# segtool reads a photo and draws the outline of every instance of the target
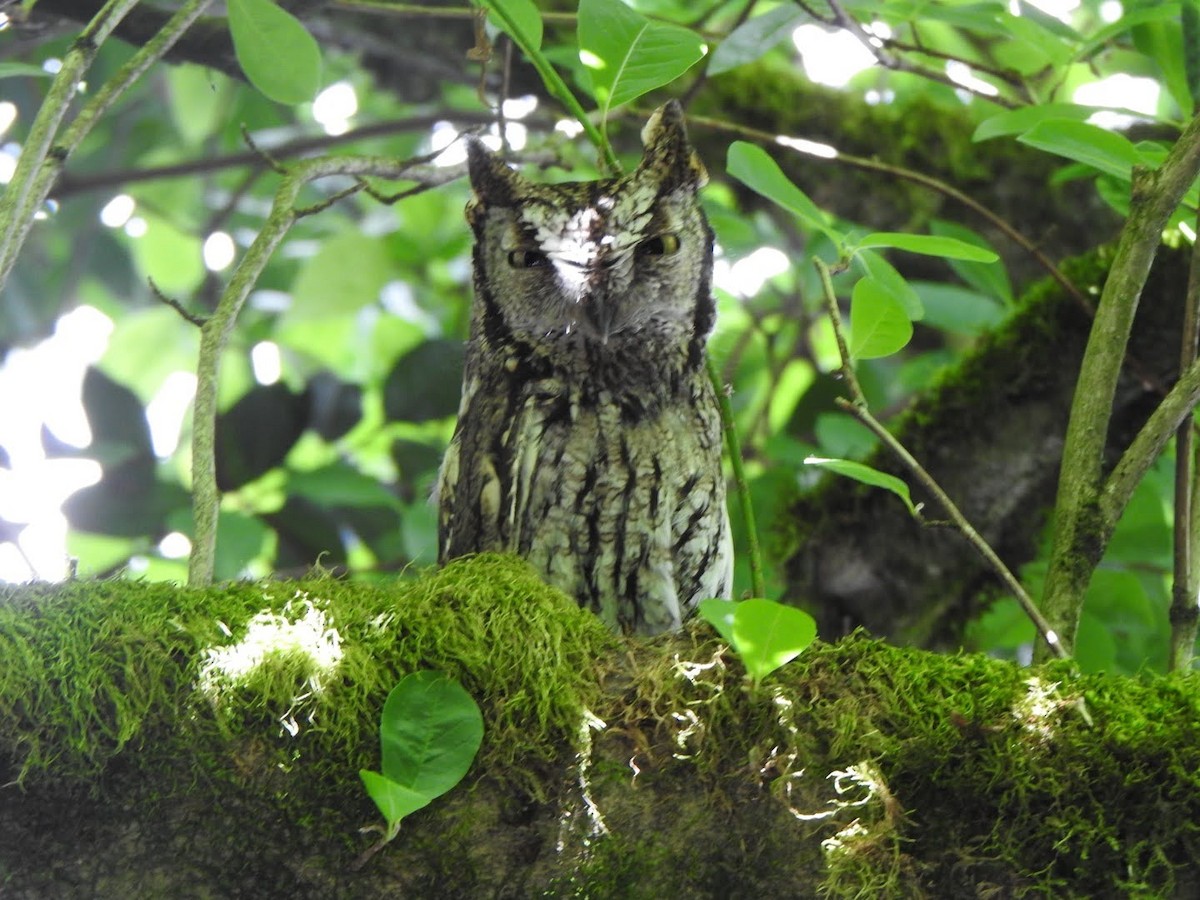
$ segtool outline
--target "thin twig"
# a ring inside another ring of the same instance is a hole
[[[852,396],[851,400],[838,398],[837,403],[876,435],[938,502],[955,526],[1011,591],[1039,632],[1049,649],[1062,659],[1069,656],[1058,636],[1045,619],[1021,584],[986,541],[978,533],[937,482],[894,436],[872,415],[854,373],[843,330],[829,269],[822,259],[816,258],[814,262],[820,274],[824,290],[826,307],[834,330],[841,360],[841,371]]]
[[[707,370],[717,399],[727,450],[747,536],[747,545],[753,597],[766,598],[765,579],[752,502],[744,469],[741,447],[735,424],[728,390],[711,355],[707,359]]]
[[[197,366],[197,386],[193,409],[192,465],[192,491],[194,526],[192,551],[189,560],[188,584],[195,587],[211,585],[215,566],[216,531],[220,498],[216,480],[215,451],[215,432],[217,397],[221,358],[246,299],[274,252],[298,217],[305,212],[296,202],[301,189],[312,180],[336,175],[360,178],[371,176],[394,180],[413,180],[419,167],[411,162],[381,157],[334,157],[301,161],[290,167],[282,178],[269,215],[255,239],[236,267],[213,313],[203,324]]]
[[[15,263],[37,210],[46,199],[36,189],[43,166],[66,153],[55,144],[62,123],[81,82],[100,46],[124,16],[133,9],[138,0],[108,0],[73,43],[63,59],[61,68],[55,77],[26,137],[13,175],[0,198],[0,289],[4,284]]]
[[[204,326],[206,319],[188,310],[177,300],[162,291],[152,278],[148,278],[149,287],[153,295],[162,303],[175,311],[184,320],[199,328]]]
[[[990,93],[953,80],[944,72],[918,65],[888,52],[881,41],[868,34],[858,21],[845,10],[839,0],[826,0],[832,12],[835,23],[851,34],[870,51],[880,65],[889,70],[913,74],[931,81],[949,86],[956,90],[964,91],[994,104],[1011,109],[1017,105],[1013,101],[996,93]],[[971,66],[968,62],[962,61],[964,65]]]

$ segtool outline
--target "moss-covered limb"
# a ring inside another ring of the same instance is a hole
[[[1048,619],[1069,648],[1073,644],[1088,582],[1137,480],[1129,476],[1139,460],[1121,466],[1106,480],[1102,474],[1113,402],[1134,317],[1166,224],[1200,171],[1200,115],[1183,132],[1159,170],[1134,172],[1130,214],[1117,245],[1080,368],[1065,439],[1057,499],[1054,541],[1041,605]],[[1153,440],[1139,440],[1138,451],[1151,452]],[[1180,286],[1188,284],[1186,276],[1178,280]],[[1147,469],[1152,458],[1140,460]]]
[[[517,561],[490,555],[385,588],[322,580],[196,591],[123,583],[9,589],[0,601],[0,767],[0,881],[6,897],[254,896],[303,898],[565,896],[608,898],[767,896],[965,896],[985,882],[1005,896],[1165,896],[1200,876],[1193,849],[1200,820],[1200,695],[1195,678],[1074,678],[1061,667],[1027,670],[979,656],[940,656],[855,637],[818,646],[753,690],[730,653],[703,623],[647,643],[623,643]],[[433,667],[457,676],[484,708],[485,745],[465,784],[405,822],[399,837],[358,873],[349,866],[372,837],[357,832],[375,817],[357,782],[356,768],[377,765],[377,714],[390,685],[404,672]],[[228,649],[252,649],[265,622],[298,639],[239,677]],[[337,629],[340,661],[328,667],[302,652],[302,630]],[[1085,729],[1066,704],[1085,694],[1098,725]],[[585,709],[602,720],[581,740]],[[205,667],[214,659],[226,663],[225,678]]]
[[[927,469],[1011,570],[1033,557],[1037,538],[1052,504],[1070,401],[1090,324],[1079,308],[1049,281],[1029,291],[1013,319],[989,336],[891,427],[894,434]],[[827,479],[819,489],[793,501],[775,524],[776,553],[786,560],[788,594],[818,616],[820,635],[830,638],[859,623],[875,633],[926,646],[959,646],[963,624],[997,589],[997,582],[962,539],[948,529],[921,528],[892,495],[841,479]],[[1146,291],[1155,300],[1142,306],[1130,351],[1162,385],[1172,382],[1177,353],[1179,285],[1187,266],[1186,252],[1168,251],[1160,258]],[[1142,379],[1128,374],[1120,381],[1108,466],[1146,420],[1155,400]],[[1111,256],[1101,251],[1063,265],[1072,281],[1086,289],[1099,290]],[[901,477],[905,474],[886,453],[878,453],[869,463]]]

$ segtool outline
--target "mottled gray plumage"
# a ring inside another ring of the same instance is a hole
[[[656,112],[642,133],[646,151],[638,170],[623,178],[551,185],[532,183],[474,141],[469,144],[469,172],[475,196],[467,211],[474,234],[475,296],[458,424],[439,479],[439,560],[490,550],[515,552],[529,559],[544,577],[622,631],[649,634],[676,628],[700,599],[730,595],[732,554],[722,471],[719,409],[706,371],[705,346],[716,313],[711,293],[712,235],[695,195],[707,177],[687,139],[680,107],[673,102]]]

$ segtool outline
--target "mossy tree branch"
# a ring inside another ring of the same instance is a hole
[[[1055,512],[1057,523],[1041,609],[1069,649],[1073,644],[1086,588],[1132,490],[1152,460],[1134,461],[1128,451],[1106,484],[1102,473],[1103,457],[1116,388],[1138,302],[1166,224],[1200,171],[1200,119],[1197,115],[1178,139],[1160,170],[1134,169],[1131,215],[1123,228],[1090,334],[1074,396],[1064,447]],[[1165,421],[1174,429],[1195,402],[1183,380],[1170,395],[1176,401],[1154,415],[1130,447],[1130,451],[1156,453],[1165,440],[1160,430]]]
[[[356,157],[327,157],[303,161],[281,171],[283,176],[264,225],[237,266],[212,315],[203,323],[197,365],[197,386],[193,409],[192,470],[193,545],[189,558],[188,585],[194,587],[208,586],[213,579],[220,494],[216,479],[215,438],[220,360],[246,299],[273,254],[294,223],[302,217],[322,210],[336,200],[368,185],[360,179],[370,176],[393,180],[414,180],[431,187],[462,173],[448,168],[433,170],[419,167],[420,160],[399,160],[383,157]],[[306,208],[295,205],[302,189],[313,180],[332,176],[350,176],[360,180],[355,186],[334,196],[331,200]]]

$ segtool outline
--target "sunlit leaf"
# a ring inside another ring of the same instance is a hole
[[[320,50],[315,40],[298,19],[271,0],[231,0],[227,3],[229,26],[238,62],[251,84],[266,96],[280,103],[295,104],[312,100],[320,86],[321,60]]]
[[[324,241],[317,253],[305,261],[292,287],[292,303],[287,313],[289,319],[327,318],[345,315],[377,301],[383,286],[399,274],[384,239],[368,237],[354,231],[347,231]]]
[[[1004,111],[986,119],[977,126],[972,136],[972,141],[979,142],[1007,135],[1018,135],[1028,131],[1041,122],[1049,120],[1073,120],[1082,121],[1096,113],[1096,108],[1068,103],[1047,103]]]
[[[483,721],[479,708],[468,692],[456,681],[436,672],[420,671],[404,677],[391,692],[385,702],[380,724],[383,775],[424,797],[435,798],[450,790],[465,776],[481,744],[483,733]]]
[[[912,501],[909,487],[903,480],[863,464],[849,460],[810,457],[805,460],[805,464],[817,466],[868,485],[885,489],[893,493],[903,501],[911,514],[916,515],[918,511]]]
[[[496,26],[509,35],[526,54],[531,54],[541,48],[543,33],[543,24],[540,13],[532,0],[482,0],[483,5],[489,9],[489,17]]]
[[[1022,143],[1090,166],[1102,172],[1113,175],[1128,181],[1133,166],[1143,164],[1144,160],[1132,142],[1122,135],[1088,123],[1063,120],[1047,120],[1038,124],[1017,139]]]
[[[871,250],[861,250],[853,257],[883,289],[900,302],[906,314],[911,321],[921,321],[924,315],[923,303],[920,296],[907,281],[883,255]]]
[[[600,106],[602,117],[606,120],[612,108],[636,99],[648,92],[672,82],[703,57],[706,49],[704,42],[693,32],[680,26],[650,20],[636,12],[619,0],[581,0],[578,13],[578,30],[580,58],[589,75],[593,95]]]
[[[859,249],[884,247],[951,259],[971,260],[981,262],[994,262],[999,258],[994,252],[954,238],[891,232],[874,232],[858,241],[856,245]]]
[[[759,59],[778,44],[789,38],[797,26],[808,19],[807,15],[795,7],[785,4],[758,16],[753,17],[739,26],[717,45],[708,64],[708,75],[716,75]]]
[[[724,640],[732,646],[734,642],[734,614],[738,604],[730,600],[718,599],[705,599],[700,602],[697,609],[698,614],[713,627]]]
[[[813,642],[816,636],[816,624],[812,617],[800,609],[763,598],[752,598],[736,604],[733,617],[733,644],[752,679],[758,681],[796,657]]]
[[[913,327],[900,302],[872,277],[859,279],[854,288],[851,301],[849,351],[853,359],[867,359],[887,356],[903,348],[912,337]]]
[[[761,195],[797,215],[806,225],[824,232],[836,243],[841,243],[844,237],[828,225],[828,215],[818,208],[809,197],[786,176],[772,157],[759,146],[743,141],[735,141],[729,147],[727,157],[727,172]]]

